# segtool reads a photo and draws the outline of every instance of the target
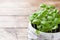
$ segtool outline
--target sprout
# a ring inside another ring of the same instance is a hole
[[[57,29],[58,28],[58,24],[60,24],[60,17],[59,10],[57,10],[54,6],[50,5],[43,4],[39,6],[43,9],[41,9],[37,12],[35,12],[34,15],[33,13],[31,17],[30,15],[30,20],[32,24],[36,24],[39,31],[48,32],[48,31],[52,31],[53,29]],[[38,33],[38,32],[37,31],[37,33]]]

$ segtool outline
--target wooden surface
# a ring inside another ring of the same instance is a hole
[[[39,5],[43,3],[55,5],[57,9],[59,9],[60,11],[59,7],[60,9],[60,1],[58,0],[0,0],[0,29],[3,29],[7,32],[11,33],[11,35],[15,34],[17,40],[28,40],[27,34],[28,35],[27,31],[29,19],[29,15],[30,15],[34,12],[39,9]],[[3,32],[4,32],[4,31],[3,30]]]

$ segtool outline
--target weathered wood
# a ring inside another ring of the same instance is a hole
[[[18,36],[27,36],[28,33],[26,32],[28,32],[27,29],[16,29],[17,35]]]
[[[17,22],[16,25],[16,27],[28,27],[28,22]]]
[[[23,22],[28,22],[29,20],[29,16],[16,16],[17,22],[20,22],[18,21]]]
[[[3,27],[1,28],[6,27],[27,27],[28,25],[28,16],[0,16],[0,28]]]
[[[16,29],[17,35],[18,40],[28,40],[28,37],[26,36],[28,35],[27,31],[28,33],[27,29]]]
[[[33,12],[32,11],[33,7],[32,9],[30,5],[28,2],[16,2],[18,3],[12,2],[7,2],[3,3],[0,3],[0,15],[28,15]]]
[[[12,31],[14,31],[15,31],[14,34],[16,31],[17,35],[16,33],[17,37],[17,39],[20,40],[28,40],[27,35],[28,35],[27,30],[29,19],[29,15],[30,15],[34,12],[39,9],[40,4],[44,3],[49,4],[55,5],[57,9],[59,9],[60,11],[60,0],[42,0],[44,1],[40,0],[0,0],[0,29],[3,28],[1,29],[5,28],[9,29],[8,32],[9,31],[13,28],[15,28],[15,30]],[[10,28],[11,28],[10,30],[9,27]]]
[[[26,36],[22,36],[18,37],[18,40],[28,40],[28,37]]]

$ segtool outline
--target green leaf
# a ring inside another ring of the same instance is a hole
[[[36,30],[36,33],[37,35],[41,33],[40,32],[39,30]]]
[[[60,18],[60,14],[57,14],[57,18]]]
[[[46,8],[46,4],[41,4],[40,7],[42,8]]]
[[[41,25],[37,25],[37,27],[40,31],[42,26]]]
[[[59,18],[55,18],[54,22],[55,24],[59,24],[60,23],[60,19]]]
[[[46,21],[41,21],[41,24],[46,24]]]
[[[58,27],[58,25],[56,25],[51,29],[57,29]]]
[[[39,19],[35,19],[31,22],[34,24],[40,25],[38,24],[40,24],[40,20]]]
[[[52,16],[48,16],[47,18],[48,20],[52,20],[53,19]]]
[[[56,9],[53,10],[54,13],[58,13],[60,11]]]
[[[41,18],[40,19],[46,16],[48,12],[48,10],[46,8],[42,13],[37,16],[37,18]]]
[[[32,14],[30,17],[30,21],[33,21],[36,17],[38,14],[36,13]]]
[[[47,9],[54,9],[56,7],[52,5],[49,6],[47,6]]]

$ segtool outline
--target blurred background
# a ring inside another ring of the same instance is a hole
[[[33,12],[37,11],[39,9],[40,4],[43,4],[44,3],[44,4],[48,4],[48,5],[54,5],[56,8],[60,10],[60,0],[0,0],[0,31],[2,28],[4,31],[3,32],[5,32],[6,31],[8,34],[9,35],[9,33],[14,36],[17,36],[15,37],[17,40],[28,40],[28,38],[27,35],[29,34],[27,33],[27,29],[29,26],[28,26],[28,23],[29,23],[29,17]],[[14,30],[12,31],[12,30]],[[2,33],[0,32],[0,33]],[[10,32],[8,33],[8,32]],[[6,35],[6,34],[5,34]],[[8,37],[8,36],[7,37]]]

